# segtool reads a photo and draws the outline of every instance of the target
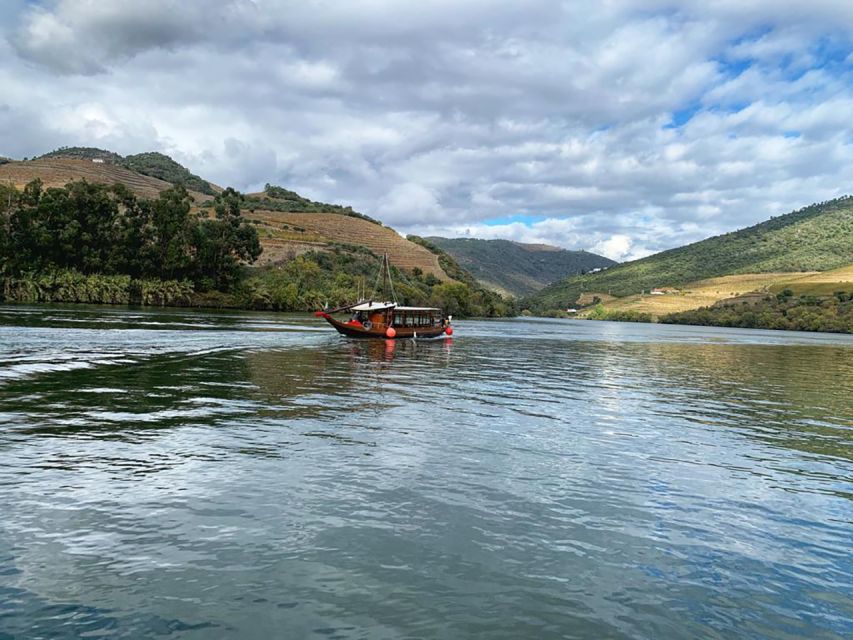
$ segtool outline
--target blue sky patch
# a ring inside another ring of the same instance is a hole
[[[490,226],[495,226],[506,225],[516,223],[521,223],[527,226],[530,226],[535,223],[544,220],[544,216],[528,214],[515,214],[512,215],[489,219],[484,221],[483,224]]]

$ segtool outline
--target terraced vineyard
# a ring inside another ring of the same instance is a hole
[[[331,244],[348,245],[361,245],[378,255],[387,253],[394,266],[409,271],[418,267],[424,273],[432,273],[441,280],[451,280],[439,264],[438,257],[426,249],[405,239],[390,228],[356,217],[341,213],[257,211],[244,210],[245,217],[257,226],[263,250],[259,265],[269,264],[292,259],[302,253],[313,250],[322,250]],[[40,179],[46,187],[62,187],[72,181],[83,180],[93,183],[109,184],[122,183],[140,197],[153,198],[173,185],[169,182],[133,171],[112,162],[92,162],[92,158],[76,158],[48,156],[34,160],[0,164],[0,184],[11,184],[20,189],[33,180]],[[212,215],[212,211],[198,206],[212,199],[209,195],[190,190],[196,202],[194,209],[203,215]]]
[[[256,224],[264,251],[259,264],[267,264],[290,258],[310,249],[321,249],[329,243],[365,246],[377,255],[388,253],[391,264],[407,271],[418,268],[443,280],[450,279],[440,266],[436,255],[424,248],[405,239],[392,229],[358,218],[330,213],[288,213],[268,211],[245,212],[247,219]]]
[[[35,178],[41,179],[46,187],[61,187],[72,181],[83,180],[90,182],[107,184],[122,183],[139,196],[149,198],[155,197],[162,191],[172,186],[169,182],[137,173],[115,164],[106,163],[95,163],[89,160],[66,158],[45,158],[29,161],[0,164],[0,183],[13,185],[20,189]],[[199,202],[211,199],[211,196],[190,190],[191,195]]]

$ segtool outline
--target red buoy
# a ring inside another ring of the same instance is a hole
[[[385,334],[387,338],[394,338],[396,335],[396,330],[392,327],[388,327],[386,330]]]
[[[453,329],[451,326],[447,326],[445,330],[446,335],[450,336],[451,335],[453,334]]]

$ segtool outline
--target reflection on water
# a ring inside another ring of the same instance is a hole
[[[843,638],[853,630],[852,502],[853,341],[850,337],[608,323],[522,320],[460,323],[454,341],[347,341],[313,319],[275,314],[159,312],[90,307],[0,308],[0,638],[110,636],[399,638],[638,637]]]

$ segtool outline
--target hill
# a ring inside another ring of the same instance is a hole
[[[52,159],[65,159],[92,160],[97,159],[112,164],[122,164],[123,159],[121,155],[108,150],[92,147],[60,147],[60,148],[33,158],[33,160]]]
[[[91,183],[106,184],[124,184],[139,197],[154,198],[163,191],[173,186],[170,182],[144,175],[126,168],[122,165],[108,162],[96,163],[89,159],[50,156],[23,162],[15,161],[0,165],[0,184],[11,184],[20,189],[32,180],[40,179],[46,187],[62,187],[73,181],[85,180]],[[197,201],[202,201],[211,197],[198,192],[190,191]]]
[[[844,197],[813,205],[750,227],[619,265],[602,272],[567,278],[527,298],[525,305],[538,312],[564,308],[575,303],[584,292],[598,292],[620,297],[636,294],[655,288],[682,287],[693,282],[731,275],[826,271],[853,263],[853,197]]]
[[[122,163],[126,168],[144,175],[155,177],[175,185],[180,184],[189,190],[196,191],[208,195],[214,196],[216,192],[211,184],[207,181],[194,174],[168,156],[157,152],[147,152],[125,157]]]
[[[487,240],[467,238],[456,238],[428,237],[429,241],[449,254],[478,280],[490,288],[517,296],[529,295],[560,279],[595,269],[607,268],[616,264],[613,260],[585,251],[570,251],[549,245],[520,243],[506,240]]]
[[[266,265],[288,260],[307,252],[346,246],[362,246],[376,255],[388,254],[391,264],[406,271],[418,269],[425,274],[431,273],[441,280],[451,279],[439,264],[438,257],[427,249],[404,238],[392,229],[357,217],[328,213],[282,212],[256,209],[245,213],[247,220],[256,226],[263,249],[259,264]]]
[[[306,252],[344,247],[363,247],[376,256],[387,253],[390,261],[395,267],[408,271],[418,269],[425,274],[431,273],[441,280],[452,279],[439,264],[438,256],[427,249],[404,238],[392,229],[348,206],[313,201],[285,188],[267,184],[263,192],[247,194],[243,204],[247,219],[257,226],[264,252],[259,263],[265,265],[291,259]]]
[[[333,213],[362,219],[373,223],[382,226],[381,222],[353,210],[352,207],[313,201],[285,188],[267,183],[263,192],[247,194],[245,200],[245,206],[251,210],[279,211],[291,213],[300,212]]]
[[[267,185],[264,192],[245,195],[242,206],[245,217],[256,226],[263,250],[259,264],[266,265],[292,259],[309,251],[328,251],[345,246],[364,247],[377,256],[387,252],[392,264],[406,271],[420,269],[423,274],[431,274],[442,280],[453,279],[440,267],[438,256],[422,246],[408,241],[392,229],[346,206],[312,201],[282,187]],[[154,198],[174,184],[183,184],[195,199],[194,210],[208,214],[213,203],[211,194],[190,188],[209,186],[214,193],[219,188],[200,178],[166,156],[156,153],[145,153],[124,157],[106,150],[89,147],[71,147],[59,149],[29,161],[14,161],[0,165],[0,185],[11,185],[20,190],[33,179],[40,179],[46,187],[62,187],[71,182],[82,180],[98,184],[124,184],[139,197]]]
[[[61,147],[55,150],[34,158],[34,160],[64,160],[71,159],[92,161],[97,164],[101,163],[122,166],[132,171],[148,176],[160,179],[173,185],[182,185],[188,190],[212,196],[217,192],[210,183],[191,172],[168,156],[158,152],[147,152],[124,157],[111,151],[93,147]]]

